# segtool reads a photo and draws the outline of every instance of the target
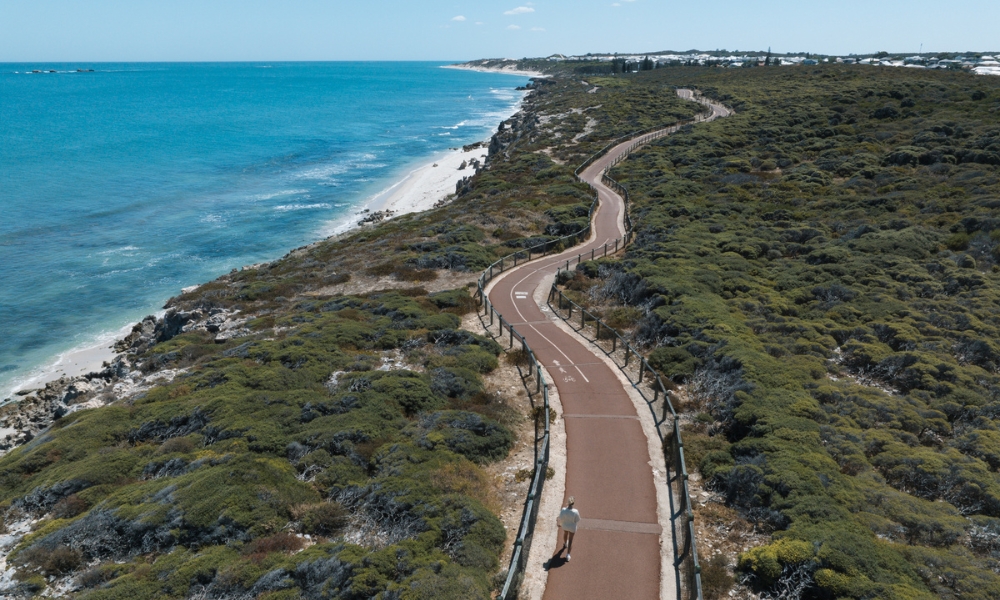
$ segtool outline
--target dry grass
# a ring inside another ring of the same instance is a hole
[[[488,473],[470,461],[461,461],[447,464],[431,474],[431,483],[446,493],[457,493],[469,496],[479,501],[489,510],[495,514],[499,514],[502,510],[501,490],[502,484],[497,477]]]
[[[274,535],[254,540],[246,545],[241,552],[246,555],[253,561],[259,564],[270,554],[278,552],[287,554],[291,554],[300,550],[304,547],[305,541],[301,538],[293,534],[287,533],[279,533]]]

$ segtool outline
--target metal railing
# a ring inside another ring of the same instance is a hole
[[[678,598],[702,599],[700,568],[697,552],[688,477],[678,416],[670,400],[670,394],[661,377],[636,348],[631,345],[619,332],[569,298],[553,284],[548,296],[548,305],[554,314],[565,321],[571,328],[599,349],[614,362],[645,401],[653,417],[655,426],[661,441],[667,465],[667,481],[670,488],[670,512]],[[574,318],[574,312],[580,317],[578,323]]]
[[[525,370],[518,364],[518,369],[533,406],[537,409],[536,398],[541,395],[544,424],[542,435],[538,436],[539,418],[535,419],[536,430],[534,472],[523,511],[505,581],[497,600],[511,600],[517,597],[527,563],[549,460],[550,436],[549,384],[544,380],[541,366],[525,339],[494,307],[485,292],[486,285],[497,275],[526,262],[558,253],[590,237],[594,213],[599,203],[599,194],[593,185],[585,181],[595,194],[588,216],[588,225],[575,233],[541,243],[502,257],[484,270],[477,282],[478,309],[481,323],[494,339],[509,339],[508,349],[513,349],[515,340],[519,341],[528,363]],[[702,600],[699,569],[694,541],[693,515],[687,490],[687,477],[677,419],[658,375],[655,375],[673,420],[670,449],[677,457],[672,463],[670,455],[666,464],[678,464],[684,492],[680,510],[676,510],[677,501],[671,496],[671,511],[675,556],[691,557],[683,564],[675,561],[679,582],[682,570],[691,573],[683,578],[690,581],[691,599]],[[605,244],[602,250],[602,257],[621,250],[631,241],[633,225],[630,216],[628,190],[607,175],[607,171],[639,146],[679,130],[683,126],[710,119],[702,114],[694,118],[680,121],[669,127],[643,131],[620,137],[589,157],[574,173],[582,181],[580,173],[613,148],[630,139],[636,141],[602,173],[602,182],[622,196],[625,203],[625,235]],[[688,527],[679,533],[676,526],[677,515],[686,514]],[[655,374],[638,352],[631,351],[645,366],[638,376],[641,383],[643,370]],[[576,260],[579,265],[587,253],[578,253]],[[597,257],[597,247],[590,252],[590,261]],[[566,260],[565,270],[570,269],[571,257]],[[654,405],[659,399],[659,392],[654,392]],[[678,544],[678,532],[683,543]],[[533,378],[535,390],[530,389]],[[497,326],[497,335],[491,330]]]

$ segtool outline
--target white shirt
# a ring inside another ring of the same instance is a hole
[[[581,519],[579,512],[576,509],[567,507],[561,510],[557,520],[557,524],[566,531],[576,533],[577,525]]]

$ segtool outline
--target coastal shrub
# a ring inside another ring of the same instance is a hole
[[[812,78],[790,69],[660,69],[636,76],[698,89],[744,108],[728,119],[689,129],[640,149],[610,173],[629,188],[635,239],[617,263],[596,269],[581,267],[598,293],[573,296],[586,305],[597,300],[609,323],[615,310],[636,310],[620,324],[644,345],[654,369],[687,385],[677,410],[698,412],[684,433],[688,469],[698,468],[707,485],[770,540],[740,556],[736,574],[744,584],[769,597],[986,597],[999,580],[978,544],[990,544],[984,519],[996,519],[998,479],[994,451],[998,354],[990,341],[1000,333],[989,315],[998,297],[994,232],[1000,172],[982,155],[986,116],[968,100],[973,79],[961,74],[893,72],[878,76],[863,68],[823,65]],[[780,169],[780,176],[757,177],[766,163]],[[936,577],[944,568],[952,579]]]
[[[503,424],[518,422],[484,391],[479,375],[499,349],[456,331],[462,306],[419,289],[343,296],[326,287],[346,272],[450,269],[475,272],[512,251],[507,242],[579,230],[593,201],[587,185],[569,182],[568,170],[621,133],[666,124],[700,109],[663,91],[689,85],[738,109],[731,118],[689,128],[642,148],[611,173],[630,188],[635,237],[617,265],[586,266],[590,287],[577,280],[573,298],[587,303],[596,284],[608,323],[617,315],[660,368],[686,383],[690,407],[699,414],[684,435],[689,465],[768,541],[742,556],[737,566],[743,582],[770,597],[874,598],[995,597],[996,434],[996,305],[997,139],[992,114],[996,82],[961,73],[824,64],[808,69],[658,69],[608,78],[553,77],[528,103],[554,115],[587,108],[553,128],[503,129],[489,163],[448,206],[312,245],[265,267],[236,272],[171,301],[172,308],[238,308],[250,318],[246,337],[219,344],[208,333],[184,332],[136,357],[145,369],[184,365],[175,384],[155,386],[129,404],[67,414],[51,430],[0,459],[0,501],[40,516],[74,493],[90,508],[70,519],[45,519],[18,551],[68,546],[106,566],[93,597],[387,596],[487,598],[506,532],[489,510],[489,482],[477,465],[505,454],[514,438]],[[292,555],[274,551],[251,560],[238,549],[305,522],[300,508],[329,505],[349,513],[350,543],[326,539]],[[24,590],[43,591],[46,578],[32,566],[18,574]],[[384,380],[378,368],[398,369],[402,360],[412,372]],[[418,397],[408,410],[392,396],[399,390]],[[594,119],[593,132],[570,143]]]
[[[504,358],[507,364],[524,368],[531,366],[531,360],[530,353],[526,350],[522,348],[516,348],[506,353]]]
[[[475,462],[487,462],[506,455],[513,444],[513,439],[509,431],[490,419],[476,413],[460,411],[440,411],[420,418],[411,433],[421,446],[429,448],[441,444]]]
[[[363,378],[371,380],[370,388],[373,393],[389,398],[397,402],[406,415],[413,415],[423,411],[443,406],[444,402],[440,397],[436,396],[429,385],[422,380],[418,374],[404,371],[392,374],[384,374],[380,372],[372,372],[358,376],[355,381],[359,381]]]
[[[82,561],[80,552],[67,546],[60,545],[50,549],[45,549],[38,547],[34,547],[18,554],[18,559],[24,564],[39,571],[46,576],[60,576],[71,572],[78,568]]]
[[[302,549],[305,543],[303,539],[293,534],[282,532],[266,537],[256,539],[245,545],[242,550],[243,553],[250,556],[253,561],[261,562],[266,555],[277,552],[289,554]]]
[[[16,552],[25,581],[34,573],[62,575],[97,561],[104,563],[79,578],[95,594],[122,594],[127,597],[188,597],[195,589],[223,597],[293,590],[309,591],[353,581],[387,590],[446,568],[477,590],[487,590],[489,570],[495,569],[505,535],[502,525],[483,505],[497,509],[486,478],[463,455],[481,463],[504,457],[512,445],[511,431],[485,414],[503,413],[481,399],[482,385],[478,373],[495,365],[500,347],[490,339],[456,329],[460,318],[446,311],[469,292],[464,288],[433,301],[426,292],[411,290],[302,302],[274,318],[282,333],[220,346],[179,381],[151,389],[127,408],[114,406],[68,414],[53,432],[0,459],[0,501],[39,515],[52,513]],[[455,361],[435,376],[397,367],[381,370],[383,349],[393,350],[415,340],[420,370],[435,360]],[[365,565],[387,546],[386,556],[405,551],[413,564],[399,573],[392,569],[369,581]],[[346,546],[336,540],[355,524],[365,532],[369,522],[379,524],[362,539],[373,540],[370,546]],[[440,417],[422,428],[419,419],[453,403],[473,406],[481,411]],[[313,537],[316,544],[302,550],[303,539],[287,533],[290,527]],[[349,501],[349,489],[371,489],[371,496]],[[383,456],[394,456],[385,471],[377,466]],[[282,572],[279,587],[266,574]]]
[[[720,600],[728,597],[735,583],[735,579],[728,572],[728,562],[724,554],[719,554],[701,562],[701,582],[705,600]]]
[[[691,376],[699,365],[698,360],[683,348],[671,347],[662,347],[654,350],[649,356],[650,365],[657,371],[670,378],[679,381]]]
[[[75,517],[85,512],[88,508],[87,502],[75,494],[71,494],[54,505],[52,509],[52,516],[57,519],[67,519]]]
[[[308,534],[329,537],[338,535],[348,526],[349,515],[341,505],[331,502],[327,502],[298,509],[301,514],[299,518],[302,532]]]
[[[430,372],[431,379],[430,388],[437,394],[442,397],[460,399],[468,399],[484,390],[476,374],[466,368],[460,367],[439,367]]]
[[[458,288],[458,289],[430,294],[428,298],[435,306],[445,310],[452,309],[456,314],[463,315],[475,309],[476,305],[476,301],[471,297],[466,289]]]

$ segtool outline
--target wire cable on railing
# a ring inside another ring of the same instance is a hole
[[[499,320],[498,338],[503,338],[505,326],[510,335],[509,349],[513,348],[515,336],[520,340],[523,351],[528,355],[529,371],[536,380],[536,390],[533,394],[519,365],[522,381],[534,404],[534,394],[542,393],[544,420],[543,436],[535,444],[535,468],[504,585],[498,598],[504,600],[516,598],[526,565],[548,464],[550,445],[550,429],[549,384],[544,381],[542,367],[525,339],[493,306],[485,292],[486,285],[498,274],[506,270],[505,260],[510,260],[516,268],[518,256],[528,252],[525,262],[563,251],[564,242],[578,242],[582,236],[591,232],[594,213],[600,199],[597,188],[585,181],[594,193],[587,226],[575,233],[541,243],[500,258],[484,270],[477,282],[478,307],[484,311],[479,316],[484,327],[493,337],[494,313]],[[668,478],[668,484],[679,478],[681,482],[682,511],[687,515],[687,531],[681,532],[685,540],[683,554],[678,553],[676,518],[673,493],[670,498],[675,555],[675,565],[680,583],[681,567],[687,567],[691,574],[688,589],[693,600],[701,600],[702,596],[687,478],[677,416],[660,377],[640,354],[617,332],[567,298],[554,285],[549,295],[549,308],[554,294],[558,291],[561,310],[564,297],[569,303],[569,315],[575,305],[581,310],[581,332],[586,326],[588,317],[596,324],[598,340],[602,326],[612,333],[612,352],[617,352],[619,339],[625,349],[624,366],[628,366],[629,354],[635,354],[640,360],[639,374],[634,386],[642,394],[640,387],[645,370],[655,375],[654,399],[647,402],[652,410],[658,433],[663,438],[660,426],[666,419],[667,409],[673,418],[673,431],[671,437],[671,454],[678,456],[680,477]],[[625,247],[632,238],[633,224],[629,214],[630,199],[627,189],[608,175],[611,166],[616,165],[639,146],[678,130],[682,125],[702,121],[700,117],[679,121],[672,126],[639,132],[618,138],[588,158],[574,173],[582,181],[580,173],[613,148],[629,140],[634,142],[601,173],[601,182],[619,192],[625,204],[625,235],[614,240],[614,254]],[[657,422],[655,407],[661,392],[664,400],[663,418]],[[608,255],[609,242],[604,245],[604,256]],[[582,253],[577,254],[577,266],[582,262]],[[591,261],[595,258],[595,247],[591,252]],[[568,258],[565,269],[571,266]],[[534,250],[537,258],[531,258]]]

